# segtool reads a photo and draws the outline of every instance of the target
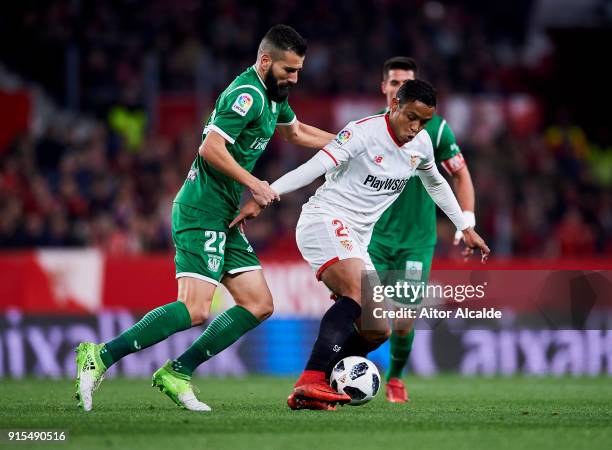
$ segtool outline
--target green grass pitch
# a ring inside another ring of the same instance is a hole
[[[86,414],[78,410],[72,396],[72,380],[52,381],[48,380],[0,381],[0,429],[49,428],[69,430],[69,440],[64,443],[14,444],[0,443],[0,448],[117,449],[275,449],[285,450],[323,448],[356,449],[489,449],[609,449],[612,441],[612,378],[494,378],[446,376],[431,378],[409,378],[409,385],[412,401],[404,405],[386,403],[383,392],[373,401],[361,407],[345,406],[334,412],[290,411],[284,403],[292,384],[291,378],[253,377],[218,379],[197,379],[195,383],[201,390],[199,397],[213,408],[212,413],[194,413],[178,409],[171,401],[150,386],[150,380],[109,379],[104,382],[95,397],[94,411]]]

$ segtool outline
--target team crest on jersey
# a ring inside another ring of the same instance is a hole
[[[343,129],[343,130],[339,132],[335,139],[335,141],[338,145],[342,145],[349,141],[352,136],[352,132],[351,131],[347,129]]]
[[[253,104],[253,98],[250,94],[246,93],[241,93],[236,99],[231,109],[240,115],[244,117],[249,111]]]
[[[207,265],[209,269],[213,272],[217,272],[219,270],[221,261],[221,256],[215,255],[207,255]]]
[[[340,240],[341,245],[348,251],[352,251],[353,247],[353,244],[351,240],[350,239]]]
[[[382,155],[378,155],[374,157],[374,162],[377,164],[381,164],[383,160],[383,156]]]
[[[410,158],[410,164],[412,169],[416,169],[420,161],[420,160],[419,156],[415,155],[411,155]]]
[[[413,261],[407,260],[406,262],[405,275],[406,279],[418,281],[422,279],[423,265],[422,261]]]
[[[198,171],[199,170],[191,168],[193,169],[190,169],[187,176],[187,180],[193,182],[196,180],[198,173]]]

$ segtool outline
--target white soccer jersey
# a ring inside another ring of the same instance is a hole
[[[403,190],[409,178],[415,175],[417,169],[427,169],[435,164],[433,146],[428,133],[424,131],[418,133],[413,140],[403,145],[399,143],[390,127],[388,114],[381,114],[351,122],[328,144],[316,156],[327,168],[331,163],[336,166],[326,173],[326,181],[303,207],[303,214],[325,212],[332,214],[341,214],[349,223],[353,230],[363,237],[367,247],[374,225],[383,213]]]

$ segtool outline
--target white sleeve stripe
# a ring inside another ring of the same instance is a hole
[[[323,148],[320,150],[330,157],[333,161],[335,166],[339,165],[338,164],[338,162],[336,159],[329,150],[325,149],[327,148]]]
[[[294,124],[297,120],[297,116],[295,114],[294,117],[290,122],[283,123],[277,122],[276,126],[289,126]]]
[[[255,90],[260,96],[262,100],[262,104],[259,116],[263,113],[263,109],[265,104],[265,98],[261,91],[256,87],[252,85],[241,85],[236,87],[227,93],[226,95],[228,95],[237,90],[243,88],[250,88]]]
[[[212,124],[205,126],[204,132],[206,135],[210,131],[214,131],[219,134],[226,140],[231,144],[235,144],[235,139],[232,138],[226,133],[217,126],[213,124]]]
[[[446,120],[443,119],[438,130],[438,132],[436,142],[436,150],[440,144],[443,129],[446,124]]]

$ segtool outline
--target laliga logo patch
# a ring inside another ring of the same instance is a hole
[[[253,104],[253,99],[251,95],[247,93],[241,93],[237,98],[233,104],[231,109],[240,115],[244,117],[252,106]]]
[[[340,131],[335,139],[335,141],[338,145],[342,145],[347,142],[351,138],[352,134],[351,130],[345,129],[341,131]]]

